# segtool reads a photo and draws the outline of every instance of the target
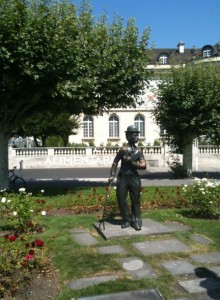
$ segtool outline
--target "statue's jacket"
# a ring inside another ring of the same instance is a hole
[[[137,169],[146,169],[146,164],[145,159],[143,153],[141,149],[136,147],[136,146],[132,147],[128,146],[121,147],[117,153],[115,158],[114,159],[110,173],[111,176],[115,176],[116,171],[119,161],[121,161],[121,165],[118,176],[123,175],[134,175],[139,176]]]

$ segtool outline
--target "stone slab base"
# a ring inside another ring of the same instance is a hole
[[[113,219],[115,220],[107,220],[103,222],[94,223],[93,226],[96,228],[100,235],[102,235],[106,240],[115,238],[124,237],[138,236],[149,235],[166,234],[175,232],[175,230],[164,225],[158,222],[154,221],[150,219],[145,219],[141,222],[143,222],[142,228],[140,231],[136,231],[131,227],[121,229],[122,220]]]
[[[160,293],[157,289],[150,289],[148,290],[139,290],[135,291],[123,292],[108,294],[99,296],[89,297],[77,298],[77,300],[126,300],[144,300],[142,299],[149,300],[162,300],[164,299]]]

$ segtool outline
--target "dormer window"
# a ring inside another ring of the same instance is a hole
[[[202,52],[203,58],[208,58],[212,56],[213,51],[213,47],[211,46],[205,46],[204,48],[203,46]]]
[[[168,64],[168,59],[169,57],[167,53],[162,53],[159,55],[158,62],[161,64]]]

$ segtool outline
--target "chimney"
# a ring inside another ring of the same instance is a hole
[[[180,41],[177,46],[178,48],[179,53],[184,53],[184,49],[185,43],[181,41]]]

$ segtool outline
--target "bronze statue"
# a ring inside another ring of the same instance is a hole
[[[123,221],[122,228],[126,228],[132,226],[136,230],[141,230],[142,225],[141,214],[140,200],[141,196],[141,184],[140,177],[137,170],[142,168],[142,170],[146,169],[146,164],[143,153],[140,149],[137,148],[135,144],[138,142],[138,136],[140,131],[133,125],[127,126],[126,136],[128,143],[125,147],[121,147],[116,155],[111,168],[109,182],[112,182],[114,179],[119,161],[121,160],[121,166],[117,178],[116,186],[117,188],[116,193],[118,205]],[[131,202],[131,213],[127,201],[128,193],[129,193]]]

